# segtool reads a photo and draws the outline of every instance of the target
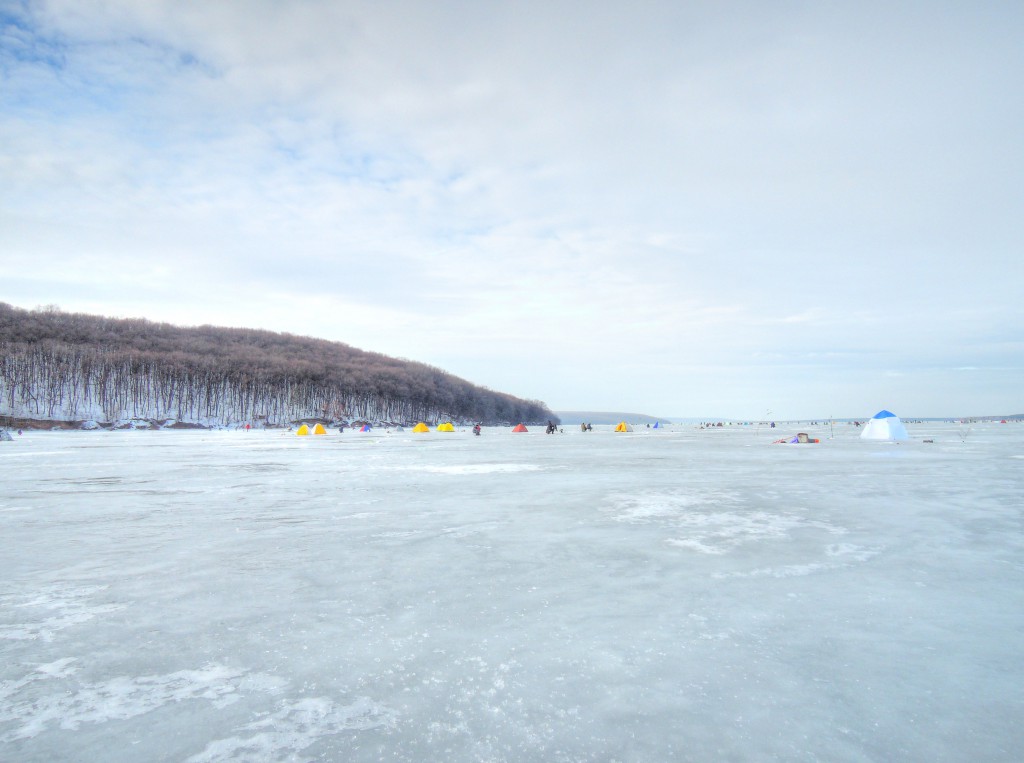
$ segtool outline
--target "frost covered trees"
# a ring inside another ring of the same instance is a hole
[[[107,421],[129,418],[167,419],[209,425],[249,421],[280,425],[303,418],[345,419],[354,418],[403,422],[449,418],[490,422],[539,421],[554,418],[544,404],[481,388],[433,367],[352,348],[342,343],[265,331],[211,327],[185,328],[138,319],[115,319],[62,312],[51,306],[31,312],[0,303],[0,414],[37,419],[75,421],[91,419]]]

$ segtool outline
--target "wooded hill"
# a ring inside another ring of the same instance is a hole
[[[281,427],[300,420],[395,422],[477,421],[494,424],[545,421],[556,418],[545,404],[482,388],[428,365],[363,351],[341,343],[268,331],[205,326],[186,328],[140,319],[116,319],[64,312],[52,307],[26,311],[0,302],[0,416],[49,421],[96,421],[102,423],[139,419],[219,426],[243,423]]]

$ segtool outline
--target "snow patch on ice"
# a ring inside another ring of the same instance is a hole
[[[847,543],[833,544],[826,546],[826,554],[831,557],[840,557],[855,561],[866,561],[881,553],[881,549],[874,547],[863,547]]]
[[[40,673],[49,678],[60,678],[67,677],[75,673],[78,669],[70,667],[71,663],[75,662],[77,658],[62,658],[50,663],[41,664],[36,667],[36,672]]]
[[[686,518],[686,513],[693,509],[739,502],[736,496],[730,492],[714,490],[703,493],[682,495],[658,493],[650,493],[620,497],[617,498],[613,516],[618,521],[633,523],[639,523],[657,520]]]
[[[0,625],[0,639],[11,640],[29,640],[40,639],[46,642],[52,641],[55,633],[72,626],[86,622],[100,615],[122,610],[126,606],[119,604],[89,604],[90,599],[99,592],[105,590],[107,586],[74,586],[63,584],[57,584],[43,588],[24,601],[12,595],[0,596],[0,604],[5,608],[36,610],[43,617],[35,621]]]
[[[26,686],[34,682],[44,680],[48,678],[63,678],[74,674],[77,670],[69,666],[77,660],[74,658],[63,658],[50,663],[37,665],[34,671],[19,679],[2,681],[0,685],[0,702],[15,695]],[[0,709],[0,718],[3,718],[3,709]]]
[[[881,549],[861,547],[851,544],[833,544],[825,547],[825,555],[837,561],[826,561],[762,568],[744,572],[723,573],[712,575],[713,578],[752,578],[767,577],[778,578],[797,577],[849,567],[855,562],[865,562],[881,553]]]
[[[794,530],[808,528],[820,530],[830,534],[842,534],[847,530],[819,520],[812,520],[793,514],[777,514],[764,511],[743,511],[734,495],[725,491],[708,491],[704,493],[680,495],[668,493],[650,493],[616,498],[612,516],[617,521],[638,524],[654,523],[667,526],[675,533],[682,532],[684,536],[671,538],[666,541],[669,545],[706,554],[724,554],[745,543],[773,539],[789,538]],[[723,504],[730,507],[720,511]]]
[[[730,512],[719,512],[680,517],[676,524],[687,533],[687,537],[671,539],[667,541],[670,545],[696,550],[705,553],[719,554],[726,553],[743,544],[765,540],[788,538],[797,528],[817,528],[836,535],[846,531],[842,528],[838,528],[819,521],[808,521],[796,516],[772,514],[767,512],[759,511],[750,513]]]
[[[511,473],[535,471],[539,471],[543,469],[540,465],[528,464],[459,464],[455,465],[431,465],[410,467],[412,470],[431,473],[455,475],[470,475],[500,473]]]
[[[245,672],[211,663],[197,670],[184,670],[162,675],[129,677],[121,676],[105,681],[81,686],[75,691],[62,691],[20,702],[0,706],[0,722],[14,722],[21,725],[0,737],[0,743],[34,737],[53,724],[64,730],[77,730],[82,723],[100,724],[111,720],[124,720],[145,714],[165,705],[192,699],[219,700],[236,692],[236,682]],[[66,666],[55,664],[50,677],[63,677],[67,675]]]
[[[275,762],[295,760],[295,755],[323,737],[351,730],[363,730],[393,726],[395,721],[393,713],[385,707],[367,698],[360,698],[349,705],[339,705],[327,697],[316,697],[281,703],[277,711],[240,728],[240,732],[255,732],[247,735],[234,736],[209,743],[202,753],[187,758],[187,763],[217,763],[242,760]]]

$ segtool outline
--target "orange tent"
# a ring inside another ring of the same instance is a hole
[[[524,424],[520,423],[512,429],[512,432],[528,432],[528,431]]]

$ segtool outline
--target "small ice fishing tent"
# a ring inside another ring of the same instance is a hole
[[[887,410],[882,410],[868,421],[860,435],[861,439],[889,441],[904,441],[910,439],[907,431],[899,417]]]
[[[455,430],[453,424],[450,422],[440,424],[437,428],[437,431],[442,432],[454,432]]]
[[[660,422],[655,422],[655,423],[653,426],[654,429],[660,428]]]
[[[309,436],[310,432],[308,425],[304,424],[297,429],[296,434],[298,436]]]
[[[528,432],[528,430],[523,423],[519,423],[519,424],[515,426],[512,430],[512,432],[517,433],[523,433]]]
[[[429,432],[429,427],[423,422],[418,422],[412,430],[412,432],[417,433],[424,433]]]
[[[359,431],[362,432],[370,432],[372,427],[368,424],[364,424],[360,427]]]
[[[614,429],[615,432],[632,432],[633,430],[632,426],[625,422],[620,422]]]
[[[312,431],[313,435],[326,435],[327,433],[325,428],[322,423],[317,423]]]

